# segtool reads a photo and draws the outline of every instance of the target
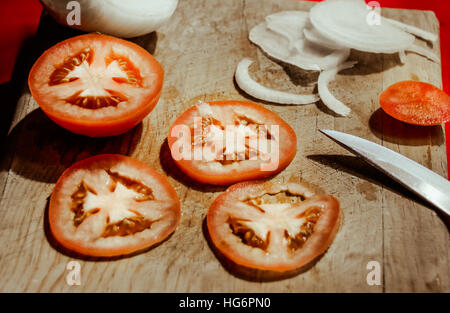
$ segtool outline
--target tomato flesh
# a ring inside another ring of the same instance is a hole
[[[444,92],[438,88],[428,83],[413,81],[403,81],[394,84],[387,88],[380,96],[380,104],[383,110],[389,115],[403,122],[416,125],[429,126],[438,125],[450,121],[450,97]]]
[[[55,239],[68,249],[84,255],[100,257],[109,257],[127,254],[147,248],[163,240],[174,231],[179,222],[180,216],[180,205],[176,193],[166,178],[144,164],[131,158],[119,155],[99,155],[76,163],[64,172],[56,184],[50,200],[49,213],[49,224]]]
[[[202,183],[218,185],[225,185],[248,180],[264,178],[278,173],[290,164],[296,154],[297,138],[293,129],[276,114],[255,103],[239,101],[221,101],[200,102],[180,115],[169,131],[168,141],[173,157],[179,148],[177,142],[180,138],[176,130],[181,126],[187,126],[190,130],[190,137],[187,157],[179,158],[174,157],[176,164],[190,177]],[[230,137],[237,138],[241,135],[244,139],[241,145],[236,142],[230,146],[223,143]],[[200,147],[207,157],[196,158],[196,147]],[[201,122],[199,133],[196,133],[195,119],[200,118]],[[267,150],[260,148],[260,138],[266,143]],[[253,147],[249,142],[259,143]],[[271,152],[276,152],[273,158]]]
[[[89,34],[68,39],[47,50],[36,62],[29,74],[29,87],[34,98],[44,112],[59,125],[75,133],[95,137],[117,135],[127,131],[138,123],[151,111],[158,101],[162,87],[163,75],[163,70],[161,66],[147,51],[135,44],[127,41],[109,36],[97,34]]]
[[[315,195],[313,190],[299,183],[277,184],[270,182],[244,182],[232,186],[225,192],[217,197],[209,209],[207,216],[207,226],[212,242],[224,255],[238,265],[256,269],[283,272],[297,269],[309,263],[326,251],[337,233],[340,210],[338,201],[330,195]]]

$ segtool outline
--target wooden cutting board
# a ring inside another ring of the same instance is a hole
[[[303,292],[326,291],[359,292],[450,291],[450,238],[446,222],[433,209],[379,172],[352,156],[318,132],[319,128],[333,129],[356,135],[384,145],[407,156],[446,177],[445,137],[442,127],[423,128],[405,125],[388,117],[379,110],[378,96],[388,85],[401,80],[422,80],[441,87],[441,66],[414,54],[407,54],[407,63],[401,66],[398,56],[352,53],[351,58],[360,61],[355,68],[340,73],[330,85],[333,94],[351,107],[352,113],[349,118],[336,117],[320,103],[302,106],[273,105],[250,98],[236,87],[232,76],[238,61],[247,56],[258,60],[251,68],[253,77],[266,85],[283,90],[302,92],[313,92],[315,75],[278,64],[269,59],[248,40],[248,31],[270,13],[292,9],[308,10],[314,3],[276,0],[199,0],[181,2],[171,21],[157,32],[134,40],[154,54],[166,70],[166,76],[161,100],[153,112],[136,128],[118,137],[95,139],[74,135],[58,127],[45,116],[33,100],[26,85],[27,70],[18,71],[17,86],[24,86],[16,103],[3,103],[16,109],[2,157],[0,183],[0,291],[127,292]],[[226,187],[210,187],[193,182],[175,167],[170,157],[166,138],[171,122],[198,99],[250,99],[277,113],[296,130],[299,148],[295,160],[277,178],[301,177],[320,186],[340,200],[344,214],[342,227],[330,249],[311,269],[291,278],[267,282],[255,281],[226,270],[214,255],[205,239],[203,225],[207,209],[214,199]],[[182,220],[175,233],[164,243],[142,254],[116,260],[101,261],[81,259],[75,255],[63,253],[49,234],[46,215],[49,196],[55,183],[62,171],[78,160],[102,153],[118,153],[128,155],[143,161],[168,176],[182,201]],[[44,15],[32,49],[27,50],[18,68],[27,69],[43,50],[58,41],[79,33],[57,25]],[[384,9],[382,14],[438,34],[438,22],[433,12]],[[81,286],[69,286],[66,281],[68,263],[74,260],[81,264]],[[381,285],[369,286],[366,281],[369,261],[377,261],[381,267]],[[439,55],[439,43],[431,49]]]

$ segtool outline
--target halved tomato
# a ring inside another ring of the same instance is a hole
[[[75,133],[95,137],[117,135],[125,132],[139,123],[154,107],[158,101],[162,87],[164,73],[163,69],[153,56],[144,49],[134,43],[106,35],[96,34],[88,34],[71,38],[59,43],[48,50],[37,60],[30,72],[28,81],[30,90],[34,98],[44,112],[57,124]]]
[[[108,257],[128,254],[145,249],[165,239],[174,231],[180,220],[180,204],[176,192],[165,177],[146,165],[136,160],[126,156],[109,154],[95,156],[76,163],[64,172],[56,184],[50,199],[49,210],[49,223],[51,231],[56,240],[68,249],[83,255],[99,257]]]
[[[383,110],[389,115],[403,122],[416,125],[429,126],[438,125],[450,121],[450,97],[443,91],[431,84],[417,81],[402,81],[389,86],[380,96],[380,104]]]
[[[281,171],[290,164],[296,153],[297,139],[294,130],[283,120],[273,112],[255,103],[239,101],[223,101],[201,102],[192,107],[179,116],[172,126],[169,131],[168,143],[173,157],[177,165],[190,177],[202,183],[218,185],[225,185],[248,180],[265,178]]]
[[[211,239],[216,248],[226,257],[238,265],[249,268],[279,272],[291,271],[307,265],[317,257],[326,251],[332,242],[339,227],[340,210],[338,201],[330,195],[316,195],[314,189],[302,183],[294,183],[278,184],[267,181],[265,182],[245,182],[234,185],[217,197],[209,209],[207,216],[207,228]]]

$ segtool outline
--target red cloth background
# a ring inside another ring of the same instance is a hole
[[[0,85],[9,81],[14,65],[19,48],[24,39],[32,35],[36,31],[42,9],[41,3],[37,0],[1,0],[0,7]],[[450,1],[444,0],[377,0],[382,7],[428,10],[434,11],[440,22],[441,49],[442,63],[442,75],[444,90],[450,95]],[[450,140],[447,140],[447,159],[450,168]],[[450,123],[446,123],[446,138],[450,137]]]
[[[42,8],[41,3],[37,0],[1,0],[0,3],[0,84],[2,84],[9,81],[14,67],[16,56],[23,41],[28,37],[33,35],[37,28]]]

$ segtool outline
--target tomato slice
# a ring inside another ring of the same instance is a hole
[[[264,178],[279,172],[289,165],[295,156],[296,152],[297,139],[294,130],[283,120],[279,116],[267,109],[254,103],[238,101],[223,101],[201,102],[192,107],[179,116],[169,131],[168,143],[173,157],[182,171],[192,178],[202,183],[218,185],[225,185],[247,180]]]
[[[276,184],[269,181],[259,182],[254,182],[239,183],[230,187],[227,191],[218,196],[209,209],[207,216],[207,228],[211,239],[216,248],[226,257],[235,263],[248,268],[281,272],[294,270],[308,264],[325,251],[332,242],[338,229],[340,212],[339,203],[335,198],[329,195],[315,195],[314,190],[304,184],[298,183]]]
[[[139,123],[154,107],[158,101],[162,87],[164,74],[163,69],[153,56],[144,49],[134,43],[106,35],[96,34],[87,34],[68,39],[59,43],[48,50],[36,61],[29,74],[29,88],[34,98],[44,112],[57,124],[75,133],[95,137],[117,135],[125,132]]]
[[[95,156],[76,163],[64,172],[56,184],[52,193],[49,206],[49,221],[50,229],[55,239],[68,249],[87,256],[108,257],[128,254],[145,249],[165,239],[174,231],[180,220],[180,204],[176,192],[164,176],[142,163],[129,157],[108,154]]]
[[[387,88],[380,96],[380,104],[383,110],[389,115],[403,122],[416,125],[429,126],[438,125],[450,121],[450,98],[445,92],[434,86],[428,83],[413,81],[403,81],[394,84]]]

